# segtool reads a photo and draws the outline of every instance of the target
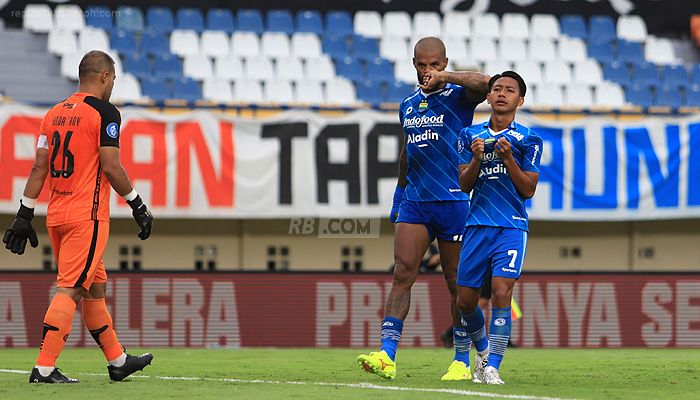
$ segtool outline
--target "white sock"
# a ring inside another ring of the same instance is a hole
[[[489,351],[488,346],[486,349],[480,352],[476,352],[480,355],[479,356],[483,358],[485,356],[489,354]]]
[[[109,365],[119,367],[123,366],[126,360],[126,354],[124,353],[123,352],[120,356],[113,360],[111,360],[109,361]]]
[[[47,377],[52,373],[55,368],[54,366],[42,366],[36,365],[35,368],[37,368],[39,372],[43,377]]]

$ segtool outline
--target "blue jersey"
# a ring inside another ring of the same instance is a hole
[[[542,140],[539,135],[527,127],[514,122],[504,131],[494,134],[489,128],[490,121],[462,129],[460,133],[460,137],[464,144],[460,149],[465,159],[471,160],[472,156],[470,144],[475,138],[482,138],[485,142],[484,158],[481,164],[480,172],[472,192],[471,205],[467,220],[467,226],[479,225],[521,229],[528,230],[528,217],[525,205],[525,199],[519,195],[507,173],[506,169],[495,149],[495,143],[499,138],[504,137],[510,142],[514,160],[523,171],[538,172],[542,150]]]
[[[457,149],[459,132],[463,127],[471,125],[475,105],[466,98],[467,90],[461,86],[448,83],[444,88],[427,94],[418,89],[400,104],[399,114],[405,135],[407,163],[407,184],[404,194],[405,199],[413,201],[449,201],[468,200],[468,196],[460,190],[458,178],[458,166],[465,163]]]

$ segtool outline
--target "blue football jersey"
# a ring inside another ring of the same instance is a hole
[[[467,90],[461,86],[448,83],[442,89],[426,94],[418,89],[400,104],[399,115],[405,135],[407,162],[407,184],[403,198],[413,201],[447,201],[468,200],[468,196],[460,190],[458,178],[458,165],[466,163],[457,148],[460,129],[471,124],[476,104],[471,103],[466,96]]]
[[[470,144],[475,138],[481,138],[485,140],[484,159],[481,164],[480,172],[472,192],[470,209],[466,225],[477,225],[513,228],[528,230],[528,216],[525,205],[525,199],[519,195],[507,173],[506,169],[495,148],[496,141],[501,137],[505,137],[511,144],[513,157],[518,165],[523,171],[538,172],[542,150],[542,140],[538,134],[527,127],[513,122],[509,128],[494,135],[489,128],[489,121],[460,130],[460,138],[465,144],[459,148],[463,153],[463,158],[471,160],[472,156]]]

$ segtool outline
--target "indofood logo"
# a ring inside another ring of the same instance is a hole
[[[444,113],[439,115],[434,115],[430,116],[426,115],[417,115],[413,117],[404,119],[403,126],[405,128],[411,128],[432,127],[443,126],[444,118]]]

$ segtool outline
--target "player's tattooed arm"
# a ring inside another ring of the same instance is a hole
[[[422,87],[432,87],[446,83],[451,83],[459,85],[467,89],[467,99],[472,103],[477,104],[482,102],[486,99],[486,95],[488,91],[488,83],[490,76],[482,73],[466,71],[457,72],[445,71],[431,71],[426,74]]]
[[[514,186],[517,191],[523,198],[528,199],[534,196],[539,177],[538,172],[523,171],[518,165],[513,157],[511,149],[511,145],[509,141],[502,136],[497,142],[496,151],[499,155]]]

